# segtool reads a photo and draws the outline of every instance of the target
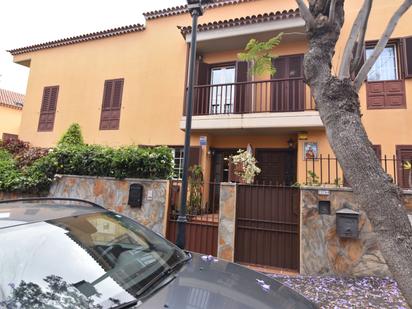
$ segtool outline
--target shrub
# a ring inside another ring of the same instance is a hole
[[[15,161],[10,153],[3,149],[0,149],[0,191],[17,191],[21,189],[24,176],[19,170],[16,165]]]
[[[139,178],[157,178],[166,179],[171,177],[173,170],[173,158],[171,150],[167,147],[143,148],[132,146],[116,149],[104,146],[84,144],[79,126],[75,124],[71,126],[68,132],[62,137],[56,149],[29,148],[27,143],[19,141],[7,142],[4,149],[0,147],[0,191],[15,191],[37,193],[47,192],[56,174],[62,174],[96,176],[112,176],[120,179],[128,177]]]
[[[66,146],[73,145],[71,146],[78,145],[84,145],[84,142],[82,134],[80,125],[76,123],[73,123],[66,132],[61,138],[58,143],[58,146]]]
[[[99,176],[113,176],[112,168],[113,164],[113,153],[116,151],[112,148],[95,145],[77,145],[73,146],[62,146],[57,148],[50,152],[50,161],[52,165],[56,167],[55,173],[62,174],[80,175]]]
[[[31,145],[27,142],[24,142],[18,139],[8,139],[1,142],[0,147],[1,148],[8,151],[8,152],[14,156],[17,155],[21,154],[23,152],[28,150],[30,146]]]
[[[20,168],[24,168],[30,166],[37,160],[45,156],[49,153],[50,149],[44,148],[35,147],[31,147],[26,150],[15,156],[15,160],[17,161],[17,166]]]
[[[114,177],[119,178],[131,177],[132,178],[161,178],[165,179],[171,177],[173,170],[173,158],[171,150],[167,147],[145,148],[141,148],[134,146],[130,146],[128,147],[122,147],[114,152],[113,161],[113,169]]]

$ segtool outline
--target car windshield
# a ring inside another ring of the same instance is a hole
[[[111,308],[121,304],[135,300],[135,296],[160,275],[188,257],[184,252],[155,233],[126,217],[110,212],[99,212],[0,229],[0,307],[13,308]]]

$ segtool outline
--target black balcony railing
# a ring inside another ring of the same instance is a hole
[[[315,110],[315,104],[312,99],[306,100],[306,87],[302,78],[291,78],[287,79],[265,80],[259,81],[241,82],[224,84],[204,85],[196,85],[194,91],[193,115],[199,115],[238,114],[272,112],[297,112],[309,110]]]

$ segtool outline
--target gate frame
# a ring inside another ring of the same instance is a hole
[[[300,274],[301,260],[302,256],[301,255],[301,226],[302,222],[301,209],[301,202],[302,197],[301,194],[301,190],[299,187],[287,186],[274,185],[248,184],[236,184],[236,197],[234,205],[235,210],[234,223],[235,223],[234,232],[233,261],[239,263],[254,266],[266,268],[276,268],[299,272]],[[297,215],[296,230],[297,246],[296,244],[297,253],[295,257],[297,264],[296,268],[287,268],[278,266],[255,264],[243,262],[238,260],[236,256],[236,249],[238,238],[238,212],[239,203],[237,203],[237,199],[239,194],[239,188],[243,186],[260,187],[279,188],[298,190],[297,197],[298,195],[297,201],[291,201],[297,203],[291,206],[293,207],[292,211]]]

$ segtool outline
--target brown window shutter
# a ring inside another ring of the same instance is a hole
[[[412,145],[400,145],[396,146],[397,163],[398,169],[398,183],[400,187],[405,188],[411,188],[411,184],[409,182],[409,173],[412,173],[412,171],[410,170],[406,170],[403,168],[403,164],[407,161],[412,162]]]
[[[111,106],[111,101],[113,89],[114,81],[110,80],[106,80],[105,82],[104,89],[104,93],[103,100],[102,109],[106,110],[110,110]]]
[[[236,86],[235,99],[235,109],[234,107],[236,113],[242,113],[250,111],[251,98],[250,100],[251,91],[249,85],[245,84],[241,84]],[[249,80],[248,67],[248,62],[242,61],[238,61],[235,66],[236,74],[236,83],[246,82]]]
[[[385,102],[385,107],[388,108],[405,108],[406,102],[405,98],[405,94],[404,87],[405,89],[404,80],[397,80],[395,81],[385,81],[385,95],[386,93]]]
[[[106,80],[104,85],[104,89],[102,106],[100,124],[100,130],[118,130],[119,128],[121,110],[122,100],[122,95],[124,83],[124,79],[117,79],[113,80]]]
[[[404,80],[393,80],[391,81],[379,81],[367,82],[366,88],[367,94],[367,108],[370,109],[397,108],[406,108],[405,90]]]
[[[403,51],[403,57],[404,73],[404,77],[407,78],[412,78],[412,37],[407,37],[402,39]]]
[[[377,81],[375,82],[367,82],[366,88],[367,90],[367,108],[370,109],[380,109],[385,107],[385,91],[384,82],[382,81]]]
[[[193,104],[193,115],[201,115],[208,114],[209,110],[209,95],[210,89],[206,87],[199,87],[194,89]],[[205,63],[201,60],[197,60],[196,65],[195,85],[206,85],[210,84],[210,64]],[[186,114],[186,104],[185,106],[184,115]]]
[[[209,73],[210,67],[207,63],[205,63],[201,60],[197,60],[196,65],[196,76],[195,85],[206,85],[210,83]]]
[[[59,86],[53,86],[49,87],[44,87],[41,107],[38,127],[38,131],[41,132],[51,131],[53,130],[56,111],[57,109],[57,103],[59,88]]]

